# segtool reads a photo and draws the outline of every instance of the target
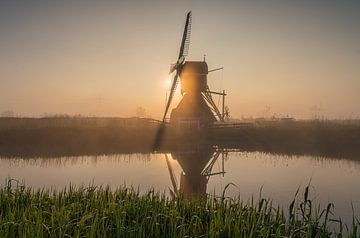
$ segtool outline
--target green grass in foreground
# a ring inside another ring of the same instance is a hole
[[[195,199],[190,201],[180,198],[174,200],[168,199],[162,194],[151,192],[141,195],[135,190],[122,187],[113,192],[108,188],[75,188],[71,187],[61,191],[39,190],[35,191],[25,186],[14,186],[10,184],[0,189],[0,237],[186,237],[344,237],[341,233],[345,229],[348,237],[359,237],[360,220],[354,219],[352,226],[348,228],[342,225],[340,221],[335,222],[339,233],[335,234],[329,226],[331,212],[332,208],[331,203],[323,210],[316,208],[308,198],[308,188],[305,189],[304,197],[299,200],[295,199],[287,209],[276,208],[272,206],[271,200],[261,199],[257,202],[244,203],[238,200],[233,200],[222,198],[209,198],[205,200]]]

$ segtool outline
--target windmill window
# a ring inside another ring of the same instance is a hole
[[[179,127],[183,129],[192,129],[197,128],[195,129],[200,129],[200,120],[198,119],[188,119],[184,120],[179,120]]]

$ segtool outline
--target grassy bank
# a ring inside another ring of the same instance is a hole
[[[156,134],[160,124],[152,119],[132,118],[100,118],[66,117],[64,118],[0,118],[0,156],[13,157],[49,157],[106,154],[127,153],[148,153],[153,151]],[[209,130],[201,143],[245,151],[260,151],[274,153],[323,156],[341,158],[360,159],[360,124],[357,120],[352,122],[342,121],[293,121],[289,122],[258,123],[254,126],[239,128],[221,128]],[[181,149],[180,143],[171,136],[165,136],[164,140],[167,144],[163,150],[168,152],[172,150],[173,144],[177,150]],[[199,143],[193,134],[184,138],[187,143],[190,138],[195,140],[190,143]]]
[[[113,191],[107,188],[70,188],[60,191],[54,191],[42,190],[34,191],[23,186],[12,187],[8,185],[0,189],[0,237],[7,237],[283,237],[359,237],[359,221],[355,220],[353,226],[348,228],[346,236],[334,233],[329,227],[332,205],[330,204],[323,210],[315,206],[308,198],[307,188],[302,199],[292,201],[287,209],[274,208],[269,200],[261,199],[257,202],[244,203],[239,200],[232,200],[221,198],[210,198],[206,200],[195,200],[189,201],[179,198],[175,200],[169,200],[160,194],[152,192],[142,195],[131,189],[123,188]],[[337,224],[340,231],[345,229],[338,221]]]
[[[0,118],[0,155],[11,157],[53,157],[62,156],[85,155],[109,154],[122,153],[147,153],[151,152],[158,125],[152,120],[136,118],[90,118],[75,117],[73,118]]]
[[[295,121],[291,122],[264,124],[259,123],[256,127],[242,128],[234,130],[218,129],[213,132],[211,138],[214,143],[222,147],[231,148],[240,148],[245,151],[261,151],[271,153],[306,155],[310,155],[326,157],[343,158],[347,158],[356,160],[360,160],[360,125],[359,121],[336,121],[324,120],[322,121],[315,120],[311,121]]]

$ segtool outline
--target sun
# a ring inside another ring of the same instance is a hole
[[[169,75],[165,80],[164,82],[164,86],[168,89],[170,89],[172,81],[172,79]]]

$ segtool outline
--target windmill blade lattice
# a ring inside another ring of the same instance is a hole
[[[182,39],[180,48],[179,53],[178,59],[176,63],[170,70],[170,74],[176,71],[172,83],[168,100],[167,101],[162,121],[165,122],[167,114],[173,98],[179,80],[179,76],[181,71],[182,66],[185,60],[185,56],[187,56],[189,49],[190,40],[191,28],[191,22],[192,20],[191,11],[187,13],[187,16],[185,25]]]

